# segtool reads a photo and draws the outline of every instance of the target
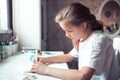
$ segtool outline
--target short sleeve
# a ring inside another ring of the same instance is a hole
[[[76,49],[74,47],[70,52],[70,54],[73,56],[71,57],[78,58],[78,53]]]
[[[84,52],[89,54],[85,56],[87,57],[87,59],[84,64],[85,65],[95,69],[97,72],[98,73],[100,73],[103,67],[105,58],[106,57],[106,53],[105,55],[108,45],[107,47],[107,43],[105,39],[105,38],[102,37],[104,36],[98,36],[100,37],[95,37],[95,38],[90,41],[92,42],[90,42],[88,47],[86,48],[89,50]]]

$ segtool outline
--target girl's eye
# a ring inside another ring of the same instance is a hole
[[[69,32],[73,32],[71,31],[66,31]]]

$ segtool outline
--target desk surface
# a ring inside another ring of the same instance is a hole
[[[29,75],[33,75],[37,77],[37,79],[35,80],[62,80],[60,79],[48,76],[40,75],[39,75],[35,73],[25,73],[23,72],[30,71],[32,64],[32,63],[29,59],[32,54],[33,53],[23,53],[25,54],[20,54],[12,56],[7,59],[2,61],[1,63],[0,61],[0,80],[24,80],[22,79],[26,77],[25,76]],[[68,67],[66,63],[55,63],[57,64],[52,64],[48,66],[59,68],[66,69],[68,69]],[[58,52],[54,51],[56,52],[50,51],[44,52],[46,54],[44,55],[49,55],[53,54],[51,55],[63,54],[63,52]]]

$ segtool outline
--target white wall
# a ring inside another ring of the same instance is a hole
[[[41,17],[39,16],[41,15],[40,10],[40,0],[13,0],[13,26],[15,31],[19,37],[19,42],[21,47],[31,47],[36,48],[41,50],[41,28],[40,24],[41,26],[41,20],[40,22]]]

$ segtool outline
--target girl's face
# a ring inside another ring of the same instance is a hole
[[[63,21],[62,21],[59,23],[61,27],[65,32],[66,36],[72,40],[76,41],[82,39],[84,35],[85,28],[84,25],[85,27],[84,23],[79,26],[79,27],[71,25],[70,23]]]

